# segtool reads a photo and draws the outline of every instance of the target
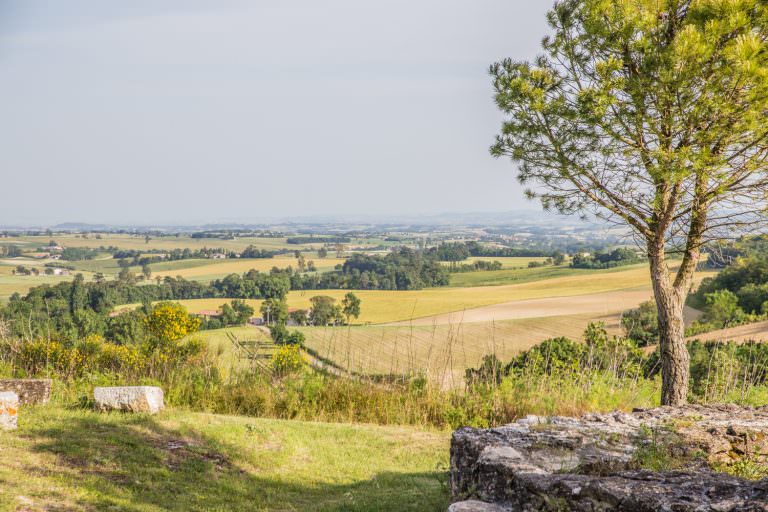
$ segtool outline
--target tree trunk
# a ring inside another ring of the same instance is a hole
[[[664,249],[657,249],[650,254],[651,276],[658,315],[660,339],[662,382],[661,405],[681,405],[687,402],[690,368],[690,358],[685,340],[685,329],[683,312],[686,292],[686,288],[682,286],[673,286],[665,260]]]

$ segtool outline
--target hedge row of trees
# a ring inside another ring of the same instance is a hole
[[[635,250],[624,248],[619,248],[612,251],[602,251],[587,255],[585,254],[575,254],[572,259],[571,264],[572,268],[593,269],[602,269],[613,268],[626,265],[641,263],[645,260],[637,254]]]

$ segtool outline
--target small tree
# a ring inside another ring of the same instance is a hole
[[[622,316],[621,321],[625,334],[630,339],[636,341],[639,346],[643,346],[652,345],[658,343],[659,337],[659,332],[657,308],[654,301],[645,301],[638,308],[625,312]]]
[[[288,307],[285,301],[278,299],[265,299],[260,306],[260,311],[264,320],[268,325],[275,324],[281,325],[285,323],[288,317]]]
[[[289,318],[298,325],[301,326],[307,325],[309,319],[307,310],[303,309],[297,309],[289,313]]]
[[[297,263],[298,271],[301,273],[305,272],[306,268],[306,262],[304,256],[300,253],[297,259]]]
[[[590,212],[629,227],[647,254],[659,320],[662,372],[662,404],[672,405],[686,403],[689,379],[689,355],[685,344],[683,307],[704,242],[730,235],[756,222],[765,208],[767,193],[768,128],[764,122],[768,106],[768,4],[760,0],[559,0],[547,16],[554,33],[543,41],[544,54],[531,63],[506,60],[491,67],[498,106],[507,117],[491,153],[497,156],[507,156],[519,163],[519,181],[539,185],[527,195],[540,198],[544,208],[567,214]],[[668,263],[670,251],[683,258],[675,270]]]
[[[705,295],[706,307],[706,312],[705,316],[706,320],[714,323],[723,328],[727,327],[738,321],[744,316],[744,311],[738,306],[738,297],[734,293],[727,289],[723,289]]]
[[[360,316],[361,310],[361,301],[353,292],[348,292],[342,301],[342,309],[343,313],[346,318],[347,324],[349,324],[350,320],[353,316],[356,320]]]
[[[337,312],[335,305],[335,301],[332,297],[326,296],[315,296],[309,299],[311,304],[310,319],[312,324],[323,326],[335,323]]]

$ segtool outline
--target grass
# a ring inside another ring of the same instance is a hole
[[[559,277],[579,275],[585,276],[627,269],[594,270],[576,269],[565,266],[548,266],[535,268],[510,268],[497,271],[484,271],[455,273],[451,274],[450,284],[454,287],[489,286],[522,283]]]
[[[458,264],[467,263],[472,263],[476,261],[485,261],[490,262],[499,261],[502,265],[502,269],[523,268],[527,268],[529,262],[543,262],[549,258],[546,257],[470,257],[465,261]]]
[[[235,417],[167,410],[155,418],[142,415],[106,414],[49,405],[21,409],[19,431],[0,433],[0,511],[27,510],[213,511],[237,510],[260,511],[314,510],[323,511],[443,511],[448,505],[446,485],[449,435],[442,432],[425,432],[410,428],[316,423]]]

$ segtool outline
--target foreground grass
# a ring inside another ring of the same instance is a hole
[[[22,409],[19,431],[0,433],[0,511],[25,510],[213,511],[218,510],[421,511],[444,510],[447,506],[446,470],[448,455],[448,434],[399,428],[256,419],[168,410],[157,417],[105,414],[53,406]]]

